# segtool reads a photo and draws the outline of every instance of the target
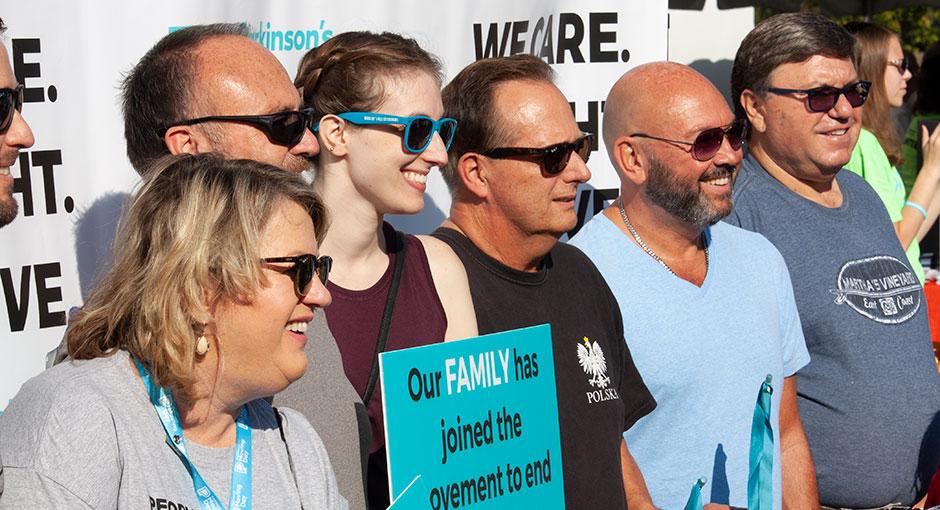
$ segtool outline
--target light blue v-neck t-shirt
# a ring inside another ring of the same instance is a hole
[[[779,410],[783,381],[809,362],[788,271],[779,252],[762,236],[722,223],[708,229],[709,269],[701,288],[673,275],[643,251],[607,217],[599,213],[571,241],[596,264],[619,302],[623,317],[625,337],[637,367],[659,406],[623,435],[644,476],[654,503],[661,508],[683,508],[695,481],[703,475],[709,479],[702,492],[704,501],[746,507],[751,423],[759,389],[769,373],[773,379],[772,420],[774,431],[773,491],[775,509],[781,509],[781,482],[779,436]]]

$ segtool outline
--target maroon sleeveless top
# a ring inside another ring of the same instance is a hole
[[[395,266],[396,254],[389,254],[388,268],[376,284],[365,290],[357,291],[344,289],[330,282],[328,288],[332,295],[332,304],[325,309],[329,327],[335,338],[341,354],[346,375],[360,396],[364,395],[371,371],[380,326]],[[405,262],[393,313],[385,351],[389,351],[441,342],[446,331],[447,323],[443,306],[435,289],[426,254],[421,241],[412,235],[405,235]],[[366,403],[372,429],[371,454],[385,446],[384,419],[381,403],[381,385],[376,383],[372,401]],[[383,228],[387,246],[396,246],[394,228],[385,222]]]

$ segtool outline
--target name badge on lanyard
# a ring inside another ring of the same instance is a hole
[[[221,502],[205,481],[187,455],[183,433],[176,406],[172,394],[162,387],[156,386],[148,369],[135,358],[132,358],[140,374],[152,404],[164,428],[167,438],[167,442],[183,463],[192,479],[194,490],[202,510],[224,510]],[[252,440],[249,415],[246,407],[242,406],[236,422],[236,441],[233,459],[229,504],[229,510],[251,509],[252,492],[251,463]]]

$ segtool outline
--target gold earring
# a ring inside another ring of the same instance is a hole
[[[333,152],[335,148],[334,146],[328,146],[328,150],[331,152]]]
[[[196,345],[195,351],[198,356],[204,356],[209,350],[209,343],[205,335],[200,335],[197,340]]]

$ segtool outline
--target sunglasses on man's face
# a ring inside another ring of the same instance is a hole
[[[291,147],[299,143],[302,139],[306,130],[311,123],[314,113],[312,108],[284,111],[263,115],[231,115],[209,116],[194,119],[184,120],[170,124],[167,128],[175,126],[190,125],[208,122],[236,122],[251,125],[261,130],[273,144]]]
[[[780,95],[801,94],[805,95],[805,104],[810,111],[815,113],[826,112],[835,107],[840,96],[844,95],[846,99],[853,108],[861,107],[866,102],[872,82],[861,80],[841,88],[826,86],[807,89],[767,88],[769,92]]]
[[[572,142],[565,142],[541,148],[532,148],[510,147],[496,148],[480,153],[484,156],[496,159],[519,158],[534,160],[539,162],[544,172],[549,175],[556,175],[562,172],[567,166],[572,152],[577,153],[583,162],[587,162],[592,151],[593,139],[592,134],[583,134],[583,136]]]
[[[313,277],[317,276],[320,281],[324,286],[327,284],[329,275],[332,265],[332,259],[328,256],[317,256],[310,254],[297,255],[299,256],[264,258],[260,260],[264,263],[272,264],[283,263],[291,263],[291,265],[286,267],[283,272],[291,276],[294,283],[295,291],[299,297],[305,296],[310,292],[312,285]]]
[[[6,88],[0,88],[0,133],[4,133],[11,125],[15,114],[14,112],[21,112],[24,99],[24,85],[19,83],[14,89]]]
[[[718,153],[725,137],[727,137],[730,147],[736,151],[740,149],[747,135],[747,121],[743,119],[737,119],[727,126],[706,129],[700,132],[692,142],[664,138],[642,133],[635,133],[629,136],[651,139],[673,144],[677,144],[691,147],[688,151],[695,160],[702,161],[709,161]]]
[[[415,154],[424,152],[430,144],[435,132],[439,133],[445,147],[445,151],[450,149],[457,127],[457,121],[452,118],[443,118],[436,120],[423,115],[413,116],[401,116],[370,112],[347,112],[336,115],[342,119],[357,125],[401,125],[405,127],[402,135],[404,148],[408,152]],[[320,126],[315,126],[313,130],[317,131]]]

